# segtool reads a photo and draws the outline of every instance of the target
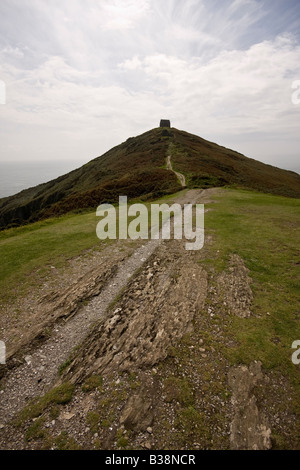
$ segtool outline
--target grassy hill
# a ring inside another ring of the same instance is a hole
[[[125,142],[79,168],[49,182],[22,191],[16,195],[0,199],[0,227],[17,226],[27,222],[33,222],[50,216],[62,214],[67,212],[91,207],[95,208],[102,202],[113,203],[118,201],[118,197],[123,194],[131,198],[144,196],[155,197],[178,190],[179,184],[174,174],[164,168],[166,154],[168,146],[168,138],[161,136],[161,129],[155,129],[135,138],[129,138]]]
[[[290,197],[300,197],[300,176],[290,171],[283,170],[267,165],[183,131],[173,128],[169,130],[156,128],[136,137],[132,137],[81,167],[69,173],[51,181],[23,191],[13,196],[0,199],[0,229],[11,227],[78,210],[97,207],[101,202],[117,203],[119,195],[127,195],[129,199],[139,198],[143,200],[156,198],[177,191],[180,187],[175,175],[166,169],[165,160],[168,153],[172,155],[173,168],[186,176],[187,186],[191,188],[202,188],[216,186],[232,185]]]
[[[280,169],[247,157],[237,152],[207,141],[201,138],[183,131],[174,130],[171,149],[173,165],[174,169],[183,173],[186,177],[188,187],[206,187],[222,185],[235,185],[264,192],[291,197],[300,197],[300,175],[294,172]]]

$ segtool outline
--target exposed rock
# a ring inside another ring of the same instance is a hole
[[[187,260],[174,259],[173,269],[177,274],[175,282],[167,268],[169,260],[167,251],[163,263],[153,265],[157,260],[154,255],[149,264],[129,286],[124,297],[120,300],[119,313],[108,318],[94,327],[69,370],[70,380],[74,382],[83,380],[87,374],[96,373],[109,373],[115,370],[122,371],[131,371],[145,366],[152,367],[167,356],[169,347],[176,343],[188,332],[192,331],[192,322],[195,312],[202,307],[206,297],[207,281],[207,274],[199,265]],[[135,293],[137,289],[141,292],[137,300]],[[154,274],[150,278],[146,275],[150,273]]]
[[[148,441],[146,441],[143,445],[144,448],[148,450],[151,450],[152,446],[150,442]]]
[[[68,420],[72,419],[75,415],[75,413],[68,412],[64,412],[66,413],[62,413],[60,416],[60,419],[64,420]]]
[[[130,397],[127,402],[120,418],[120,424],[124,424],[127,429],[138,431],[145,431],[149,428],[153,421],[153,416],[152,403],[151,399],[145,396],[143,390],[138,394]]]
[[[263,380],[263,376],[260,362],[254,362],[248,367],[244,365],[232,368],[229,374],[229,384],[232,389],[232,404],[234,408],[234,417],[231,426],[231,434],[230,438],[231,448],[235,450],[266,450],[271,448],[271,430],[268,424],[267,419],[263,412],[259,408],[253,390],[257,383]]]
[[[75,315],[82,306],[82,302],[90,299],[99,294],[110,278],[115,275],[117,268],[116,260],[111,256],[111,261],[107,260],[105,264],[99,267],[99,265],[85,273],[74,277],[74,281],[65,287],[57,285],[55,290],[52,290],[42,297],[36,305],[34,311],[29,312],[25,317],[25,322],[29,317],[31,321],[27,328],[20,322],[15,328],[15,333],[11,328],[11,336],[19,337],[18,342],[14,344],[12,341],[8,341],[9,347],[7,353],[7,370],[18,362],[19,355],[22,355],[27,348],[39,343],[47,338],[47,330],[59,320],[69,318]],[[126,257],[121,254],[117,261],[121,261]],[[22,336],[15,334],[20,331],[23,331]]]

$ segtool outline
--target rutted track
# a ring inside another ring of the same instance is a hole
[[[26,442],[26,425],[18,429],[9,423],[10,419],[25,406],[30,398],[41,396],[53,386],[66,381],[76,384],[76,391],[70,403],[60,409],[56,419],[44,417],[49,437],[54,438],[62,431],[74,437],[84,449],[94,448],[99,435],[103,449],[118,448],[115,433],[131,429],[133,448],[167,448],[180,440],[180,433],[187,434],[181,444],[183,448],[195,448],[270,449],[271,429],[255,390],[256,385],[267,386],[260,363],[256,362],[249,366],[232,367],[223,356],[220,345],[232,341],[225,336],[224,324],[234,315],[247,319],[251,314],[252,294],[247,270],[242,260],[236,254],[231,257],[228,271],[220,274],[207,271],[202,263],[207,255],[206,248],[197,252],[186,251],[182,240],[149,240],[137,248],[129,258],[124,257],[97,294],[91,299],[86,288],[87,303],[66,318],[66,322],[57,324],[51,337],[42,345],[31,350],[21,365],[8,372],[0,392],[0,447],[7,449],[40,448],[41,442]],[[97,416],[100,398],[108,414],[107,404],[111,402],[114,413],[110,427],[98,427],[96,432],[87,426],[87,414],[90,410]],[[182,204],[208,203],[218,189],[185,191],[175,201]],[[104,384],[102,390],[84,394],[80,385],[97,373],[103,377]],[[124,395],[127,374],[134,378]],[[189,426],[196,420],[192,430],[185,429],[178,416]],[[70,358],[60,377],[58,367]],[[232,393],[232,399],[226,398],[228,387]],[[212,336],[214,347],[208,345]],[[77,345],[76,354],[69,355]],[[194,432],[197,437],[189,438]],[[210,237],[205,241],[210,245]]]
[[[14,414],[24,407],[27,401],[32,398],[41,395],[54,385],[58,377],[58,367],[67,360],[72,350],[84,340],[94,322],[104,316],[107,309],[110,304],[127,284],[129,279],[151,256],[162,241],[158,240],[149,240],[132,254],[130,258],[124,260],[118,267],[116,274],[109,279],[108,284],[103,287],[99,295],[94,296],[87,304],[83,306],[70,318],[56,326],[50,338],[41,346],[27,354],[21,365],[15,368],[6,374],[1,392],[0,415],[0,424],[2,425],[10,420]],[[191,190],[177,200],[182,204],[187,203],[195,203],[205,192],[197,190]],[[86,292],[87,299],[90,296]]]
[[[176,173],[175,174],[179,180],[183,188],[184,187],[186,186],[186,183],[185,176],[182,174],[173,170],[171,161],[171,157],[169,154],[167,157],[167,169],[168,169],[174,173]]]

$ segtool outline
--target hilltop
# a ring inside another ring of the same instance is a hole
[[[180,189],[180,184],[174,172],[169,171],[166,160],[167,155],[171,155],[174,170],[184,174],[187,188],[205,188],[230,185],[296,198],[300,198],[300,176],[296,173],[280,169],[249,158],[237,152],[208,141],[200,137],[174,128],[168,129],[156,128],[138,136],[129,138],[124,142],[79,168],[46,183],[24,190],[13,196],[0,199],[0,229],[17,226],[73,211],[96,207],[101,203],[117,203],[119,195],[127,195],[129,199],[139,198],[143,200],[152,199],[175,192]]]

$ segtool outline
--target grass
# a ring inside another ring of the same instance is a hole
[[[172,168],[186,176],[187,186],[191,188],[202,188],[229,184],[292,197],[300,197],[300,176],[293,172],[282,170],[246,157],[239,153],[180,130],[173,128],[166,132],[160,128],[156,128],[126,141],[77,169],[44,184],[22,191],[16,195],[0,199],[0,229],[16,226],[74,211],[78,211],[96,207],[101,203],[117,203],[119,194],[126,194],[130,199],[139,198],[146,200],[157,198],[164,194],[169,194],[179,189],[180,185],[174,173],[165,169],[165,159],[169,148],[172,155]]]
[[[184,406],[188,406],[194,403],[193,391],[188,381],[184,378],[180,378],[173,376],[166,378],[164,382],[164,392],[166,396],[166,401],[169,402],[174,401],[179,403]]]
[[[85,392],[89,392],[93,390],[96,390],[101,391],[101,388],[103,384],[103,380],[101,376],[94,374],[90,376],[86,379],[86,380],[82,386],[82,391]]]
[[[0,284],[0,301],[4,303],[13,300],[29,291],[42,279],[46,278],[52,266],[57,268],[64,267],[68,260],[88,250],[100,250],[115,240],[98,240],[96,233],[96,227],[99,220],[95,210],[80,214],[67,214],[20,227],[6,230],[0,232],[0,255],[1,261]],[[177,193],[160,198],[156,203],[168,202],[181,193]],[[150,203],[144,203],[148,210],[148,220],[150,228]],[[128,225],[134,217],[128,217]],[[135,199],[136,203],[141,201]],[[117,217],[118,223],[118,210]]]
[[[94,211],[78,215],[70,214],[21,227],[7,230],[0,233],[0,249],[1,265],[0,282],[1,302],[13,300],[16,294],[24,292],[36,282],[36,277],[43,277],[51,270],[51,266],[58,268],[64,266],[67,260],[78,255],[84,251],[92,248],[100,249],[110,241],[100,241],[96,235],[96,228],[97,220]]]
[[[217,197],[218,203],[210,206],[212,210],[205,215],[206,234],[213,233],[215,242],[206,261],[207,265],[211,264],[219,271],[224,269],[231,253],[236,253],[242,257],[249,270],[252,281],[251,287],[254,294],[253,317],[246,320],[234,317],[229,332],[235,336],[240,345],[225,352],[233,363],[249,363],[253,360],[261,360],[265,368],[273,369],[277,368],[284,372],[290,372],[296,381],[298,371],[291,361],[291,346],[293,341],[300,338],[299,314],[300,310],[299,266],[300,226],[300,200],[268,195],[244,190],[226,190],[221,196]]]
[[[71,363],[71,359],[67,359],[65,362],[60,365],[58,371],[59,375],[63,375],[62,374],[65,370],[66,369],[68,368]]]
[[[207,419],[204,414],[195,409],[193,406],[189,405],[189,406],[179,409],[175,422],[176,436],[176,440],[179,446],[185,446],[188,442],[191,443],[197,442],[201,440],[203,448],[208,448],[211,444],[211,437],[208,428],[207,423]]]
[[[32,440],[44,438],[46,436],[46,432],[43,426],[45,423],[45,419],[44,417],[40,417],[30,425],[25,434],[25,438],[27,442]]]
[[[28,420],[39,417],[43,412],[49,405],[60,404],[65,404],[69,402],[72,398],[75,387],[68,382],[52,389],[43,396],[41,398],[35,399],[25,407],[17,417],[15,421],[15,426],[20,426]]]
[[[117,442],[117,447],[124,449],[129,445],[129,439],[125,437],[120,437]]]
[[[125,194],[130,198],[141,197],[154,198],[165,193],[173,192],[180,187],[174,174],[163,168],[169,137],[163,137],[161,128],[156,128],[134,138],[130,138],[125,142],[113,148],[100,157],[96,158],[79,168],[49,182],[23,191],[13,196],[0,200],[0,228],[16,226],[42,219],[46,217],[54,216],[76,210],[97,207],[101,202],[116,203],[118,198],[119,194]]]
[[[300,338],[299,317],[299,253],[300,201],[295,199],[264,194],[252,191],[226,189],[218,199],[218,204],[211,204],[211,210],[205,214],[206,237],[209,232],[213,233],[214,245],[203,262],[208,268],[211,264],[218,270],[225,269],[230,253],[238,253],[244,260],[250,271],[254,296],[254,316],[246,321],[234,317],[232,327],[242,347],[230,349],[231,361],[236,362],[247,362],[260,358],[266,367],[271,368],[279,366],[295,369],[290,360],[292,342]],[[0,232],[0,253],[2,264],[0,279],[1,302],[8,301],[31,287],[35,281],[34,272],[44,276],[53,266],[59,267],[64,265],[67,260],[91,248],[105,247],[107,242],[99,241],[95,231],[97,220],[94,211],[83,214],[67,215]],[[175,197],[170,195],[156,202],[171,201]],[[62,370],[67,366],[63,364]]]
[[[81,446],[79,446],[73,437],[69,436],[69,435],[66,431],[62,431],[54,440],[53,443],[57,450],[82,450]]]
[[[172,129],[173,136],[171,149],[172,153],[172,163],[175,170],[182,173],[186,176],[187,186],[191,188],[198,187],[202,188],[216,186],[233,185],[274,194],[292,197],[300,197],[300,176],[295,173],[277,168],[246,157],[244,155],[183,131]]]
[[[218,342],[209,331],[204,330],[199,333],[207,349],[211,344],[233,364],[249,364],[255,360],[261,360],[264,369],[286,376],[296,393],[291,397],[293,410],[299,410],[297,395],[300,368],[291,362],[293,340],[300,339],[299,315],[300,309],[299,269],[300,223],[300,200],[265,194],[253,191],[230,189],[224,189],[220,195],[214,197],[218,202],[206,205],[211,209],[205,215],[205,237],[213,235],[212,244],[205,244],[205,257],[200,261],[208,271],[219,273],[227,269],[231,253],[237,253],[245,262],[252,280],[251,287],[254,294],[253,317],[243,319],[228,315],[224,322],[224,338],[234,339],[229,347]],[[0,234],[0,253],[5,253],[5,246],[11,246],[6,252],[8,266],[5,270],[6,275],[0,281],[8,285],[25,278],[32,269],[41,269],[46,260],[59,266],[63,261],[87,248],[95,246],[95,228],[97,221],[94,213],[71,215],[36,223],[30,226],[9,230]],[[174,424],[177,444],[182,447],[200,441],[204,448],[209,448],[213,437],[209,419],[197,401],[197,391],[187,377],[168,374],[164,380],[164,391],[167,403],[176,404],[176,414]],[[71,384],[67,383],[52,390],[28,405],[17,418],[17,426],[31,419],[39,418],[28,426],[25,437],[29,441],[45,437],[43,411],[50,406],[50,416],[58,417],[60,405],[71,400],[74,388]],[[137,374],[130,374],[124,395],[118,390],[107,399],[104,394],[95,411],[87,413],[86,420],[93,434],[112,425],[116,418],[116,400],[125,401],[127,393],[141,386]],[[229,392],[224,388],[225,378],[216,377],[214,370],[206,366],[203,376],[202,392],[210,391],[226,400]],[[192,335],[185,335],[178,348],[173,347],[169,357],[173,368],[175,362],[171,356],[179,359],[181,365],[190,360],[190,347],[196,344]],[[102,377],[92,374],[83,385],[83,391],[102,390]],[[78,446],[63,433],[56,443],[56,447],[63,449]],[[126,449],[129,445],[128,437],[120,432],[117,437],[117,447]],[[53,245],[51,258],[48,252],[44,237]],[[159,201],[172,201],[175,195],[169,195]],[[85,235],[82,239],[76,231],[82,229]],[[35,241],[35,249],[30,249],[30,239]],[[61,366],[61,372],[69,365],[68,361]],[[223,418],[216,415],[215,422],[221,422]],[[192,367],[198,368],[196,361]]]
[[[91,411],[87,413],[86,420],[92,434],[95,434],[98,430],[98,428],[100,420],[100,414],[94,411]]]

